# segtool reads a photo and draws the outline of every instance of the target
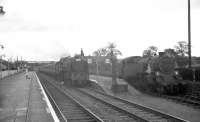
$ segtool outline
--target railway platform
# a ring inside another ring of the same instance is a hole
[[[114,95],[115,93],[114,91],[113,93],[112,86],[112,81],[111,77],[101,76],[94,75],[90,75],[90,81],[92,81],[99,85],[107,94]],[[123,84],[127,85],[127,88],[125,92],[121,92],[121,93],[130,92],[128,91],[134,92],[134,93],[139,95],[140,93],[140,92],[133,88],[122,79],[117,78],[117,83],[120,84],[125,85]]]
[[[54,111],[47,98],[35,73],[33,72],[29,72],[27,73],[22,73],[0,80],[0,122],[50,122],[57,121],[57,118]],[[25,76],[27,75],[28,77]]]

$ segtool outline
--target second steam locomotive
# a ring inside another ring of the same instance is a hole
[[[178,94],[184,92],[185,86],[183,85],[185,85],[181,80],[180,76],[179,75],[177,70],[176,72],[176,65],[177,65],[175,60],[174,57],[172,57],[161,52],[159,56],[149,57],[132,57],[125,59],[121,61],[121,65],[119,75],[121,78],[126,79],[130,83],[135,85],[140,84],[142,85],[139,87],[146,87],[146,89],[159,93],[164,94]]]

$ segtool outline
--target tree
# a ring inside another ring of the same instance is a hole
[[[174,57],[175,60],[178,67],[186,67],[188,60],[186,57],[179,55],[178,54],[174,49],[168,48],[169,49],[165,49],[164,51],[166,55]]]
[[[81,58],[81,54],[74,54],[74,58]]]
[[[106,49],[102,48],[99,49],[93,52],[93,56],[106,56]]]
[[[96,56],[108,56],[115,55],[113,56],[122,55],[121,51],[117,49],[116,48],[116,44],[114,43],[109,43],[109,45],[103,48],[101,48],[93,52],[93,55]]]
[[[109,45],[105,48],[104,48],[106,51],[106,56],[111,56],[114,55],[112,56],[122,55],[121,51],[115,48],[118,46],[116,44],[112,42],[113,43],[109,43]]]
[[[156,55],[158,48],[155,46],[150,46],[145,50],[143,52],[143,57],[152,57]]]
[[[176,62],[178,66],[178,67],[182,67],[182,68],[187,66],[188,64],[188,58],[186,57],[182,57],[184,56],[177,55],[175,58]]]
[[[175,57],[177,54],[174,49],[168,48],[164,50],[165,54],[171,56]]]
[[[151,56],[151,51],[147,49],[143,51],[143,57],[151,57],[152,55]]]
[[[180,41],[176,43],[178,44],[174,46],[175,48],[176,53],[181,56],[183,57],[188,54],[188,46],[187,42],[183,41]]]

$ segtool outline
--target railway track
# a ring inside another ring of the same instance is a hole
[[[106,102],[106,104],[110,104],[110,105],[121,109],[128,112],[130,114],[135,114],[133,115],[137,117],[135,118],[142,119],[139,121],[152,122],[187,122],[187,121],[170,115],[162,113],[158,111],[156,111],[152,109],[137,104],[120,98],[105,94],[105,93],[95,91],[91,90],[82,89],[80,90],[79,88],[79,92],[80,92],[84,94],[100,101]]]
[[[138,117],[133,114],[128,112],[125,110],[111,104],[106,102],[99,99],[94,98],[88,95],[83,93],[80,91],[76,89],[66,89],[65,91],[71,94],[76,98],[74,99],[78,99],[78,100],[83,102],[84,101],[90,109],[92,111],[106,122],[147,122],[143,119]]]
[[[89,110],[86,108],[76,100],[70,96],[71,95],[65,93],[57,87],[52,84],[49,82],[43,80],[42,83],[43,86],[51,102],[52,103],[58,117],[60,121],[64,122],[104,122],[99,117],[94,114]]]
[[[57,86],[55,86],[60,88],[66,94],[70,95],[74,100],[79,101],[83,104],[84,104],[86,108],[93,112],[94,114],[95,115],[99,117],[101,121],[108,122],[188,122],[188,121],[162,113],[140,105],[112,96],[99,92],[92,90],[85,89],[67,88]],[[63,108],[61,105],[60,109]],[[56,87],[52,85],[51,87]],[[64,99],[63,95],[61,98],[63,97],[63,99]],[[55,102],[58,104],[60,103]],[[53,84],[55,83],[50,83]]]
[[[171,96],[167,95],[155,94],[151,93],[153,94],[149,94],[155,97],[159,97],[169,100],[179,103],[185,105],[192,107],[196,109],[200,109],[200,100],[192,99],[191,97],[193,96]]]

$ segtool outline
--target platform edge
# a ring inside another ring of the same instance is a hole
[[[39,85],[42,91],[42,95],[43,94],[47,105],[54,120],[54,122],[60,122],[60,121],[57,116],[56,113],[53,108],[44,90],[43,86],[42,86],[38,77],[36,73],[34,71],[34,74]]]

